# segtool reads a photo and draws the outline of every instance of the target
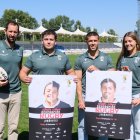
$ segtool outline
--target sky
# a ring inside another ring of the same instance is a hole
[[[8,9],[21,10],[24,12],[26,12],[38,21],[38,23],[41,23],[41,19],[46,18],[44,19],[49,20],[58,16],[59,15],[64,15],[75,21],[79,20],[84,27],[87,27],[96,28],[98,31],[100,33],[104,31],[108,31],[109,29],[113,29],[118,35],[122,37],[125,33],[129,31],[133,31],[137,29],[136,24],[137,19],[138,21],[138,4],[137,0],[11,0],[1,0],[0,3],[0,18],[1,18],[4,12],[4,10]]]

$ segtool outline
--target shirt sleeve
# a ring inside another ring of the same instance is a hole
[[[32,63],[32,55],[30,55],[27,59],[24,65],[26,67],[30,69],[32,69],[33,64]]]
[[[81,61],[80,57],[78,57],[75,62],[74,69],[75,70],[82,70]]]
[[[117,65],[116,68],[117,70],[121,70],[121,60],[120,60]]]
[[[66,71],[71,69],[72,67],[70,63],[69,59],[66,55],[66,62],[65,69]]]
[[[111,56],[108,55],[107,58],[107,69],[115,68],[114,67],[113,62]]]

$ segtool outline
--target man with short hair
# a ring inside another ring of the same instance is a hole
[[[116,88],[116,84],[112,79],[108,78],[107,78],[103,80],[100,85],[101,85],[101,90],[102,94],[101,101],[107,103],[112,103],[116,102],[115,96]]]
[[[8,75],[8,78],[9,79],[0,81],[0,140],[3,140],[4,129],[6,116],[7,113],[8,123],[8,140],[17,140],[18,138],[18,132],[17,130],[19,118],[20,109],[21,99],[21,83],[19,77],[19,72],[21,68],[22,62],[23,52],[23,48],[22,48],[18,45],[15,42],[18,36],[19,32],[19,25],[14,21],[9,21],[6,26],[5,31],[6,40],[0,41],[0,66],[6,71]]]
[[[50,81],[52,82],[48,82],[45,87],[44,91],[43,95],[44,93],[45,100],[43,104],[38,107],[40,108],[69,108],[70,106],[70,105],[62,101],[58,98],[59,94],[59,92],[60,84],[54,81]]]
[[[29,84],[32,80],[32,78],[27,75],[32,71],[34,74],[39,75],[61,75],[65,74],[69,75],[73,75],[75,74],[74,71],[71,66],[68,58],[65,53],[58,51],[60,50],[55,49],[56,39],[57,41],[57,35],[54,30],[47,30],[42,33],[42,50],[32,53],[27,59],[26,63],[25,63],[20,72],[20,77],[23,82],[27,84]]]
[[[111,58],[106,54],[100,51],[99,51],[98,47],[99,43],[99,35],[95,32],[90,32],[86,35],[85,40],[87,44],[88,48],[87,52],[86,52],[78,57],[75,63],[75,68],[74,66],[75,72],[80,82],[77,83],[78,104],[79,107],[78,112],[78,120],[79,124],[78,129],[78,140],[88,140],[88,136],[86,132],[84,123],[85,113],[85,103],[86,85],[86,72],[87,70],[93,72],[91,71],[102,70],[115,70],[113,67]]]

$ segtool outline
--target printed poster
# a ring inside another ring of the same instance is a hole
[[[32,81],[29,87],[29,139],[32,140],[71,140],[72,129],[74,110],[74,105],[76,89],[76,85],[74,81],[73,82],[74,78],[73,76],[63,75],[32,75]]]
[[[86,75],[86,100],[85,98],[86,106],[86,120],[86,128],[89,135],[97,136],[98,137],[102,136],[106,136],[110,138],[123,139],[128,139],[130,136],[130,132],[131,112],[131,102],[132,96],[131,98],[132,90],[132,73],[130,72],[118,71],[96,71],[92,72],[87,72]]]

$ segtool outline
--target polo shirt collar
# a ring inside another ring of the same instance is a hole
[[[140,51],[138,51],[132,56],[126,56],[130,58],[136,57],[140,55]]]
[[[14,47],[12,47],[8,46],[8,45],[4,39],[3,42],[3,43],[6,49],[15,49],[16,48],[16,44],[15,43]]]
[[[42,51],[43,56],[44,55],[48,55],[48,54],[45,50],[43,46]],[[54,55],[58,55],[58,51],[54,49],[54,51],[50,56]]]
[[[85,53],[85,57],[90,58],[94,59],[89,55],[88,51]],[[99,55],[100,57],[100,52],[101,54],[100,50],[99,53],[96,57],[95,60]]]

